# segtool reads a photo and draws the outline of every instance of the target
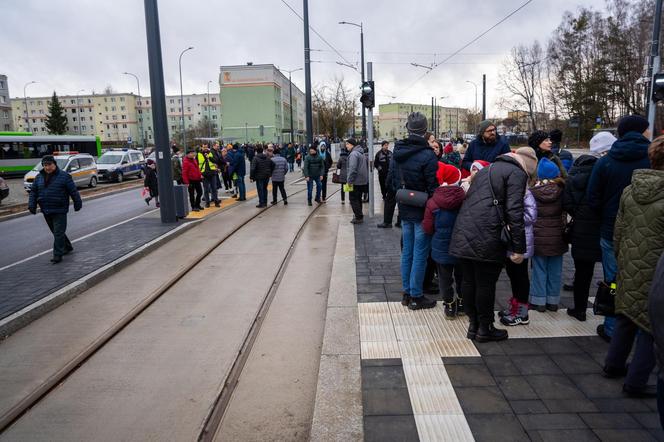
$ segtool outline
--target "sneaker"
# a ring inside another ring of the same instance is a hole
[[[599,337],[600,336],[605,342],[609,343],[611,341],[611,337],[606,333],[605,329],[604,324],[600,324],[599,326],[598,324],[596,331]]]
[[[353,224],[359,224],[363,223],[363,218],[353,218],[350,222]]]
[[[194,212],[199,212],[200,210],[199,208],[195,207],[191,210]]]
[[[516,298],[512,297],[511,299],[510,297],[509,303],[507,308],[498,312],[498,316],[502,318],[503,317],[511,315],[514,311],[516,303],[517,303]]]
[[[574,309],[567,309],[567,314],[570,316],[575,318],[580,321],[586,321],[586,312],[585,310],[581,311],[581,310],[578,311]]]
[[[501,329],[496,329],[492,322],[491,324],[481,325],[479,327],[475,339],[476,341],[481,343],[483,342],[500,341],[508,339],[508,331]]]
[[[215,207],[219,208],[220,206],[220,201],[216,201],[215,203]]]
[[[403,306],[407,306],[410,304],[411,298],[409,294],[405,293],[402,295],[402,299],[401,303]]]
[[[469,326],[467,332],[467,338],[471,340],[475,340],[479,326],[478,323],[474,322],[469,322]]]
[[[443,302],[444,306],[444,310],[445,318],[448,319],[454,319],[457,317],[458,313],[458,304],[456,299],[451,302]]]
[[[546,307],[546,310],[553,312],[557,312],[559,307],[558,304],[551,304],[547,303],[545,307]]]
[[[392,224],[390,223],[383,223],[385,222],[377,224],[377,228],[392,228]]]
[[[536,305],[531,303],[530,305],[529,303],[529,309],[531,310],[535,310],[541,313],[545,312],[546,310],[546,306],[544,305]]]
[[[343,205],[345,205],[345,200],[342,200],[341,203]]]
[[[412,310],[427,309],[435,307],[437,303],[437,301],[428,298],[424,296],[417,297],[411,297],[411,300],[408,306],[409,309]]]
[[[507,326],[526,325],[529,323],[528,310],[528,305],[523,303],[516,302],[516,304],[511,314],[501,317],[500,320],[501,323]]]
[[[641,387],[636,387],[624,384],[622,390],[625,395],[632,398],[657,398],[657,390],[656,386],[652,385],[648,385]]]

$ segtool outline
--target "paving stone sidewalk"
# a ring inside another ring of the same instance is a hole
[[[0,272],[0,320],[11,315],[67,285],[83,277],[140,247],[182,224],[162,224],[158,217],[147,216],[135,219],[74,243],[74,252],[64,257],[62,264],[53,265],[50,261],[51,254],[41,255]]]
[[[512,339],[498,343],[474,344],[482,357],[441,358],[473,436],[478,441],[581,441],[614,440],[645,441],[664,440],[654,399],[630,399],[621,394],[622,379],[605,379],[600,373],[608,345],[597,336],[565,338],[538,338]],[[361,364],[363,396],[365,441],[416,441],[420,440],[401,359],[363,359]],[[365,223],[355,227],[357,295],[359,303],[384,302],[397,302],[401,300],[400,257],[400,229],[376,229],[379,219],[365,218]],[[511,294],[509,280],[504,271],[497,285],[495,310],[504,308]],[[564,260],[563,281],[571,283],[574,266],[568,253]],[[571,293],[562,292],[562,306],[571,306],[573,302]],[[601,266],[598,262],[594,279],[601,280]]]

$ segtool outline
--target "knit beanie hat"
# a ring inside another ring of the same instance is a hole
[[[442,163],[438,163],[437,179],[439,184],[442,185],[449,185],[447,186],[455,185],[459,183],[461,179],[461,174],[460,170],[456,167],[448,164]]]
[[[608,151],[612,147],[613,143],[618,140],[610,132],[604,131],[595,134],[591,139],[589,143],[590,149],[591,152],[598,155]]]
[[[424,115],[419,112],[412,112],[408,117],[406,127],[409,133],[416,134],[422,136],[426,133],[427,129],[427,119]]]
[[[474,168],[475,169],[478,171],[482,170],[485,167],[489,166],[490,164],[489,162],[482,160],[475,160],[471,165],[471,172]]]
[[[621,138],[627,133],[633,131],[640,133],[644,133],[649,126],[648,120],[643,117],[639,115],[629,115],[623,117],[619,120],[617,129],[619,138]]]
[[[550,138],[548,133],[544,131],[540,130],[536,130],[538,131],[535,131],[529,136],[528,141],[528,145],[537,151],[538,150],[541,143],[548,138]]]
[[[553,143],[560,143],[562,139],[562,131],[559,129],[554,129],[549,132],[549,137]]]
[[[489,120],[484,120],[479,123],[479,129],[478,136],[481,137],[482,137],[485,131],[491,126],[496,126]]]
[[[540,180],[549,179],[554,179],[560,176],[560,170],[557,165],[553,162],[546,158],[542,158],[539,163],[537,170],[537,175]]]
[[[523,164],[526,171],[530,177],[534,177],[536,173],[537,169],[537,157],[534,149],[530,147],[521,147],[515,151],[515,153]]]
[[[46,164],[46,163],[57,164],[53,155],[44,155],[41,160],[41,162],[42,166]]]

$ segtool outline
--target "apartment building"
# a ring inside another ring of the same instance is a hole
[[[379,118],[382,137],[388,139],[401,139],[408,135],[405,127],[408,115],[413,112],[419,112],[425,115],[428,121],[429,129],[433,131],[432,110],[432,105],[405,103],[389,103],[379,105]],[[468,109],[463,108],[451,107],[435,106],[436,120],[436,137],[456,136],[465,132]]]
[[[12,109],[9,91],[7,76],[3,74],[0,74],[0,131],[13,131],[13,126]]]

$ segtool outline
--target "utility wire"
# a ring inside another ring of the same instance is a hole
[[[487,34],[495,28],[506,21],[533,1],[534,0],[527,0],[520,6],[514,10],[490,27],[475,37],[473,39],[441,61],[433,65],[432,68],[426,71],[400,93],[401,95],[412,87],[438,67],[442,65]]]
[[[329,47],[346,63],[349,64],[353,64],[349,61],[331,44],[318,32],[310,25],[309,29],[313,32]],[[289,4],[284,0],[279,0],[287,7],[298,17],[303,21],[304,21],[303,17]],[[353,69],[358,70],[354,66]]]

